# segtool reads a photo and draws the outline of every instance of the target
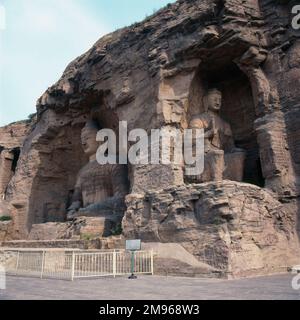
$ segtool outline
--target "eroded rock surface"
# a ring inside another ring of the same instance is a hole
[[[24,121],[20,121],[0,128],[0,197],[4,200],[9,183],[13,176],[17,168],[19,158],[21,149],[25,140],[29,133],[33,129],[35,118],[34,114],[30,119]]]
[[[289,266],[300,261],[297,255],[299,251],[297,235],[295,229],[296,215],[294,210],[290,211],[283,206],[272,194],[258,187],[247,184],[229,181],[224,181],[220,183],[209,183],[171,188],[144,194],[128,195],[127,200],[128,209],[123,222],[124,235],[129,238],[140,238],[148,242],[179,243],[199,260],[217,269],[234,276],[240,276],[270,272],[286,271]]]
[[[20,153],[24,142],[28,135],[33,129],[35,121],[35,115],[32,115],[28,120],[16,122],[0,128],[0,241],[10,240],[14,237],[12,216],[14,215],[16,209],[6,200],[8,187],[17,169]]]

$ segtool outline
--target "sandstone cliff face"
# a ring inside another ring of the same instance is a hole
[[[218,184],[212,183],[174,187],[168,189],[136,195],[132,194],[127,197],[128,209],[123,224],[126,238],[140,238],[148,241],[180,244],[200,261],[233,277],[257,274],[267,272],[285,271],[285,266],[299,262],[297,255],[299,251],[297,235],[295,228],[295,214],[275,199],[271,193],[253,185],[228,181],[224,181]]]
[[[0,196],[3,198],[5,195],[6,190],[9,183],[16,170],[20,153],[21,148],[25,139],[31,130],[34,122],[34,116],[31,119],[24,121],[13,123],[4,127],[0,128]]]
[[[33,115],[29,120],[13,123],[4,127],[0,128],[0,219],[6,219],[12,215],[14,209],[6,199],[8,186],[14,175],[17,169],[20,151],[27,136],[32,129],[35,120]],[[12,221],[0,221],[0,241],[11,239],[13,238],[13,234]]]
[[[294,1],[242,0],[181,0],[163,9],[141,23],[119,30],[100,39],[89,51],[70,63],[60,80],[43,94],[37,105],[38,122],[27,138],[21,153],[16,172],[7,189],[7,198],[14,209],[14,238],[27,238],[33,225],[48,222],[63,222],[78,172],[87,161],[80,147],[80,131],[92,113],[104,127],[117,131],[119,120],[128,121],[128,129],[185,128],[192,117],[203,108],[202,98],[206,88],[217,87],[224,93],[222,117],[231,124],[237,147],[244,149],[247,153],[243,185],[224,185],[221,193],[230,198],[231,188],[241,188],[241,195],[234,198],[233,206],[227,201],[228,217],[206,205],[210,201],[218,203],[218,190],[211,191],[212,186],[186,187],[183,168],[168,166],[129,166],[129,177],[132,195],[127,199],[128,209],[123,222],[124,234],[136,235],[149,240],[180,242],[199,259],[208,260],[212,265],[238,273],[238,265],[247,265],[244,255],[247,251],[256,256],[254,270],[283,265],[285,260],[279,256],[288,249],[287,260],[291,261],[297,245],[295,230],[299,229],[300,133],[299,83],[300,79],[300,34],[291,27],[291,7]],[[162,198],[156,193],[154,197],[159,213],[144,203],[150,190],[156,191],[178,185],[183,186],[184,194],[177,199],[170,191],[162,191]],[[199,201],[200,190],[203,194],[202,210],[205,216],[200,215],[197,208],[184,204],[182,218],[176,206],[177,201]],[[251,209],[240,208],[243,202],[239,197],[252,201]],[[216,243],[221,244],[219,252],[211,252]],[[222,223],[214,225],[214,217]],[[158,238],[156,230],[164,230]]]

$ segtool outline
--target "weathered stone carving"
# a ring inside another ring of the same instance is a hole
[[[279,93],[274,80],[270,81],[261,65],[268,59],[268,51],[254,47],[250,47],[240,58],[235,60],[240,69],[246,74],[250,81],[252,89],[257,119],[255,122],[255,128],[257,135],[257,140],[260,146],[260,157],[263,174],[266,181],[266,187],[280,194],[291,194],[295,193],[294,180],[293,173],[291,172],[292,162],[290,156],[287,151],[288,149],[286,138],[287,134],[283,118],[284,116],[280,109],[280,104]],[[270,64],[274,63],[275,58],[271,57],[267,63]]]
[[[232,131],[230,125],[224,120],[219,115],[222,103],[222,93],[216,89],[210,89],[203,100],[205,112],[194,117],[191,121],[189,126],[193,129],[204,129],[205,146],[204,171],[202,175],[192,178],[196,182],[220,181],[226,178],[227,179],[237,181],[242,181],[243,175],[245,155],[245,151],[235,147]]]
[[[226,273],[230,276],[240,276],[287,271],[285,266],[292,265],[298,261],[297,254],[298,250],[296,233],[293,226],[295,222],[291,209],[287,208],[274,198],[272,194],[254,185],[231,181],[224,181],[220,183],[213,182],[175,187],[139,195],[133,194],[126,197],[127,211],[123,221],[123,228],[125,236],[129,238],[140,238],[148,242],[175,243],[181,244],[186,250],[194,255],[198,260]],[[277,250],[282,251],[279,255]]]
[[[255,47],[251,47],[241,58],[236,60],[236,63],[239,67],[248,77],[251,83],[257,116],[261,116],[271,111],[278,109],[279,101],[278,93],[271,87],[270,83],[260,65],[265,61],[267,57],[267,53],[265,50],[261,50]]]
[[[96,135],[99,129],[95,121],[90,120],[82,130],[82,144],[84,151],[89,158],[89,162],[80,170],[72,199],[72,203],[68,210],[68,221],[80,216],[93,217],[100,217],[105,218],[108,224],[112,227],[112,223],[120,222],[124,212],[124,196],[128,193],[127,186],[127,175],[126,166],[117,164],[113,165],[109,164],[101,165],[96,161],[96,153],[98,146],[96,139]]]
[[[61,79],[48,89],[37,104],[38,120],[34,130],[28,135],[15,172],[6,193],[7,201],[13,208],[12,232],[2,232],[3,238],[45,240],[83,238],[93,236],[102,237],[111,234],[103,232],[106,222],[110,223],[111,205],[107,203],[118,193],[103,183],[114,185],[113,166],[93,167],[93,159],[83,168],[88,159],[79,151],[80,130],[95,107],[100,115],[97,119],[107,128],[115,129],[119,119],[128,121],[128,129],[142,128],[149,132],[155,128],[181,129],[206,126],[207,142],[206,173],[194,180],[200,184],[185,184],[182,166],[144,165],[130,167],[130,189],[132,193],[126,197],[127,208],[123,222],[124,237],[141,237],[143,242],[154,241],[181,245],[198,262],[232,275],[259,274],[284,270],[293,263],[299,264],[298,236],[300,232],[300,146],[299,121],[300,33],[290,27],[290,6],[282,1],[180,0],[163,9],[147,20],[103,37],[87,52],[68,65]],[[223,108],[220,117],[219,110],[206,113],[200,105],[207,86],[222,88]],[[0,128],[0,149],[11,150],[16,147],[11,141],[18,130],[16,125],[5,129]],[[56,225],[64,220],[66,208],[69,204],[69,191],[73,190],[80,167],[77,184],[69,214],[77,219]],[[187,270],[176,259],[171,263],[176,269]],[[245,166],[243,161],[244,152],[236,150],[235,145],[247,151]],[[241,180],[244,166],[244,183],[224,180]],[[224,179],[219,183],[202,181]],[[172,252],[168,255],[175,256],[179,250]],[[211,122],[218,130],[210,128]]]
[[[0,128],[0,218],[7,220],[7,221],[0,222],[0,241],[8,240],[12,239],[15,235],[13,228],[13,223],[17,221],[17,217],[14,221],[8,220],[13,218],[15,208],[9,202],[5,200],[7,195],[7,191],[13,177],[17,168],[21,148],[26,137],[33,127],[35,120],[34,114],[30,119],[13,123],[4,127]]]
[[[0,198],[5,198],[5,194],[10,181],[14,174],[19,159],[20,149],[22,145],[24,140],[30,131],[34,121],[34,115],[31,119],[14,123],[4,127],[0,129]]]

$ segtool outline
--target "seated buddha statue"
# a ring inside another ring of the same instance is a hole
[[[81,216],[88,217],[105,217],[116,222],[120,222],[123,216],[125,209],[125,197],[128,193],[127,169],[127,165],[111,164],[100,165],[96,159],[96,153],[99,146],[96,137],[99,127],[95,121],[89,120],[82,130],[81,136],[82,146],[84,151],[89,158],[89,162],[81,169],[78,175],[72,199],[72,203],[68,210],[67,218],[70,220]]]

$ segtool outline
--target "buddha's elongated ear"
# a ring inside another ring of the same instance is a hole
[[[208,93],[204,95],[203,98],[203,102],[204,112],[207,112],[208,110]]]
[[[90,113],[90,119],[94,122],[95,122],[98,128],[98,130],[102,129],[103,128],[101,124],[101,108],[100,108],[96,106],[94,107],[92,107]]]

